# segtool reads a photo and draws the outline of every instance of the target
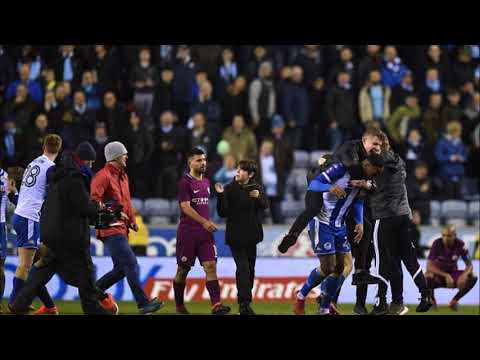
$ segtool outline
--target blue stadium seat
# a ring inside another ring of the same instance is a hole
[[[313,151],[310,155],[310,166],[318,166],[318,161],[322,156],[331,152],[327,150],[320,150],[318,151]]]
[[[143,215],[144,207],[144,201],[140,199],[136,198],[132,198],[131,203],[132,201],[132,206],[137,209],[138,212]]]
[[[158,216],[169,217],[172,215],[171,212],[171,208],[170,203],[168,200],[156,198],[152,198],[154,199],[149,199],[145,200],[144,205],[144,209],[146,216],[151,216],[149,217]]]
[[[480,202],[478,201],[471,201],[468,208],[468,214],[469,222],[472,224],[478,224],[478,223],[480,220]]]
[[[432,219],[439,220],[441,217],[441,204],[439,201],[433,200],[430,202],[431,218]]]
[[[458,225],[464,225],[467,221],[467,204],[465,201],[455,200],[447,200],[442,203],[442,217],[446,223],[454,223]]]
[[[308,152],[299,150],[295,150],[294,153],[294,168],[297,169],[306,168],[309,166],[309,162],[310,156]]]

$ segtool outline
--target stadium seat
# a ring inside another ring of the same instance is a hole
[[[435,219],[438,220],[441,218],[441,207],[442,207],[440,202],[435,200],[432,200],[430,203],[431,216],[431,220]]]
[[[480,220],[480,202],[478,201],[471,201],[468,208],[468,214],[469,222],[472,224],[478,224],[478,223]]]
[[[479,187],[479,183],[478,179],[474,178],[464,178],[462,182],[461,191],[462,197],[464,200],[471,201],[476,201],[480,200]]]
[[[144,201],[140,199],[136,198],[132,198],[132,206],[137,209],[138,212],[143,215],[144,207]]]
[[[282,212],[284,217],[287,218],[294,218],[296,217],[303,211],[304,207],[304,202],[302,201],[282,201],[281,206]]]
[[[295,150],[294,153],[294,168],[297,169],[307,168],[309,166],[309,162],[310,156],[308,152],[299,150]]]
[[[172,215],[171,212],[171,208],[170,203],[168,200],[156,198],[152,198],[154,199],[149,199],[145,200],[144,207],[145,214],[150,217],[162,216],[163,217],[169,217]]]
[[[315,151],[310,154],[310,166],[318,166],[318,161],[322,156],[332,152],[325,150],[318,150],[320,151]]]
[[[466,224],[467,218],[467,203],[463,201],[455,200],[447,200],[442,203],[442,217],[446,223],[454,223],[460,225],[465,222]]]

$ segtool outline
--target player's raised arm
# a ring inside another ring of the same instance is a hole
[[[229,216],[228,196],[223,185],[219,183],[215,183],[215,189],[217,193],[217,211],[219,216],[223,218],[225,218]]]

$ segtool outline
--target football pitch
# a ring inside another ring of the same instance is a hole
[[[407,305],[409,309],[408,315],[427,315],[431,316],[436,315],[480,315],[480,306],[464,306],[460,305],[458,311],[454,311],[445,306],[439,306],[436,311],[433,309],[425,314],[417,314],[415,311],[416,304],[411,305]],[[292,305],[287,303],[256,303],[251,306],[258,315],[293,315],[292,310]],[[61,315],[81,315],[82,313],[79,301],[57,301],[56,303]],[[186,305],[192,315],[206,315],[210,314],[210,304],[206,302],[194,302]],[[138,315],[135,302],[119,302],[120,315]],[[155,315],[175,315],[175,307],[173,302],[169,302]],[[353,315],[353,304],[339,304],[338,309],[342,315]],[[307,315],[316,315],[317,304],[306,304],[306,311]],[[238,315],[238,304],[229,302],[226,302],[225,305],[231,306],[233,315]],[[40,302],[34,302],[34,305],[37,309],[40,305]],[[371,310],[371,305],[367,305],[367,309]]]

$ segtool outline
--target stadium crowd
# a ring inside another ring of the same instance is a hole
[[[209,158],[208,177],[225,185],[233,178],[238,161],[249,158],[258,160],[262,182],[270,201],[273,223],[283,223],[281,202],[286,197],[288,179],[294,167],[295,151],[331,151],[347,140],[360,137],[365,127],[371,125],[379,126],[388,134],[392,146],[406,161],[409,174],[408,191],[412,208],[420,217],[419,223],[428,223],[431,200],[465,199],[478,193],[480,138],[480,45],[365,45],[245,45],[239,46],[201,45],[111,46],[107,45],[15,46],[0,45],[0,161],[3,169],[18,165],[24,167],[42,153],[43,138],[49,133],[61,134],[66,151],[75,149],[80,142],[89,141],[97,152],[96,171],[104,166],[104,147],[109,142],[117,140],[125,144],[129,152],[128,169],[133,197],[143,199],[150,198],[175,199],[178,181],[185,168],[185,154],[190,147],[202,147]]]

